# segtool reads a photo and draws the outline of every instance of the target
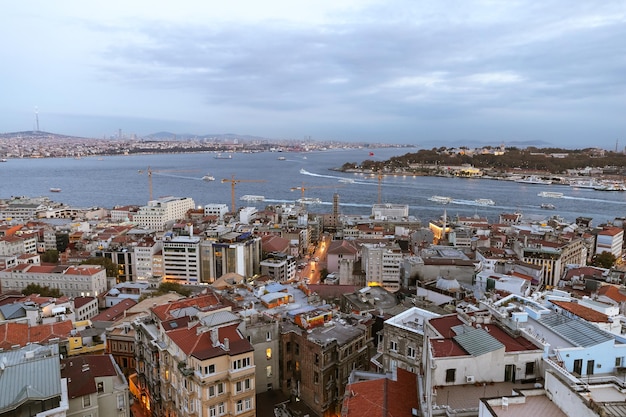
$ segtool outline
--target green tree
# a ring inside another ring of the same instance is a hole
[[[611,268],[614,264],[617,259],[613,254],[607,251],[603,251],[603,252],[594,256],[592,260],[591,265],[603,268]]]
[[[59,259],[59,251],[57,250],[46,250],[41,256],[41,260],[42,262],[51,263],[57,263]]]
[[[65,252],[65,251],[69,245],[69,234],[67,233],[57,233],[56,236],[56,244],[57,250],[61,253]]]
[[[160,295],[168,293],[173,291],[183,296],[187,296],[191,295],[191,289],[187,288],[182,285],[178,283],[170,282],[164,282],[159,285],[155,295]]]
[[[117,266],[111,259],[103,257],[95,257],[85,260],[80,264],[95,265],[101,265],[106,269],[106,273],[107,277],[115,277],[116,281],[118,280],[119,274]]]
[[[53,297],[58,298],[63,295],[60,290],[55,288],[51,288],[47,286],[41,286],[37,284],[29,284],[22,290],[22,294],[27,295],[38,294],[44,297]]]

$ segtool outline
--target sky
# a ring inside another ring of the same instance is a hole
[[[263,0],[222,2],[201,0],[68,1],[34,0],[7,4],[0,15],[0,132],[34,130],[37,113],[40,131],[99,138],[122,134],[143,136],[162,131],[203,135],[231,133],[277,139],[302,139],[399,143],[421,146],[526,144],[569,148],[600,147],[623,150],[626,145],[626,2],[619,0],[478,1],[474,0]]]

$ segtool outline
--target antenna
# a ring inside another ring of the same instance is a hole
[[[39,107],[35,106],[35,132],[39,132],[40,131],[39,124],[38,112],[38,108]]]

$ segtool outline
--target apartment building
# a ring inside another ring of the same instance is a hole
[[[164,276],[165,281],[177,282],[184,284],[196,284],[201,281],[200,264],[201,266],[200,257],[200,238],[193,236],[177,236],[175,237],[166,237],[163,242],[162,253]]]
[[[160,231],[165,230],[166,223],[185,218],[186,213],[196,207],[193,199],[188,197],[164,197],[155,200],[149,201],[147,205],[140,207],[137,213],[133,217],[133,222],[145,228]]]
[[[261,238],[254,236],[249,232],[240,233],[238,232],[230,232],[222,235],[216,239],[203,240],[200,242],[201,262],[201,270],[202,282],[209,283],[213,282],[218,278],[227,273],[235,273],[245,277],[250,277],[260,272],[261,248]]]
[[[62,265],[42,265],[22,264],[2,271],[0,271],[0,280],[3,291],[21,291],[31,284],[57,289],[64,295],[69,297],[90,296],[97,296],[105,292],[107,288],[106,270],[102,266],[96,265],[76,265],[72,266]]]
[[[399,246],[393,242],[389,244],[364,244],[361,249],[362,258],[362,265],[366,275],[366,281],[368,286],[378,285],[383,287],[390,292],[395,292],[399,290],[401,286],[401,282],[400,267],[402,263],[403,256]]]

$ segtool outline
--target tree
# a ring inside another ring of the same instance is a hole
[[[191,289],[187,288],[182,285],[178,283],[172,282],[162,282],[159,286],[156,292],[156,295],[166,294],[173,291],[183,296],[187,296],[191,295]]]
[[[55,288],[51,288],[47,286],[41,286],[37,284],[30,283],[22,290],[22,294],[27,295],[38,294],[44,297],[53,297],[58,298],[63,295],[60,290]]]
[[[617,259],[613,254],[607,251],[603,251],[603,252],[594,256],[592,260],[591,265],[607,269],[612,267]]]
[[[67,233],[57,233],[56,236],[56,244],[57,250],[61,253],[65,252],[65,251],[69,245],[69,234]]]
[[[90,258],[82,262],[81,264],[94,265],[101,265],[106,269],[106,273],[107,277],[113,277],[117,280],[119,276],[119,272],[118,271],[117,266],[111,259],[103,257],[93,257],[95,258]]]
[[[57,250],[46,250],[41,256],[41,260],[42,262],[51,263],[57,263],[59,259],[59,251]]]

